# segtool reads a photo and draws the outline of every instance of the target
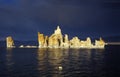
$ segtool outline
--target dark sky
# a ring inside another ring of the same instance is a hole
[[[16,40],[36,40],[37,38],[37,33],[38,31],[46,35],[51,35],[58,24],[61,27],[63,34],[68,34],[70,37],[77,36],[80,38],[84,38],[88,37],[88,36],[93,38],[95,37],[99,38],[101,35],[101,37],[112,36],[120,36],[120,1],[118,0],[0,0],[0,40],[5,39],[6,36],[10,35]]]

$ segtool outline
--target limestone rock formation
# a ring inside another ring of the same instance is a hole
[[[100,40],[95,40],[95,45],[93,45],[90,37],[87,37],[86,40],[80,40],[77,36],[72,38],[71,40],[68,39],[68,35],[66,33],[64,37],[63,36],[61,30],[59,26],[57,26],[57,28],[54,32],[50,37],[46,36],[45,36],[39,32],[38,33],[38,38],[39,48],[41,48],[45,47],[46,49],[46,47],[51,48],[104,48],[105,44],[105,43],[102,39],[101,37]]]
[[[102,47],[102,49],[105,45],[105,43],[101,37],[99,40],[95,40],[95,46],[99,48]]]
[[[38,33],[38,38],[39,48],[42,47],[44,47],[44,41],[45,43],[44,35],[39,32]]]
[[[91,46],[92,44],[91,45],[91,41],[90,37],[87,37],[86,42],[87,42],[87,46]]]
[[[44,45],[44,47],[47,47],[48,45],[48,36],[45,36]]]
[[[77,37],[73,37],[70,41],[70,47],[74,48],[78,48],[80,45],[80,39]]]
[[[9,37],[6,37],[6,44],[7,48],[11,48],[16,46],[14,46],[14,41],[12,37],[11,36],[7,36]]]
[[[63,46],[65,48],[69,48],[69,41],[68,36],[69,35],[65,34]]]
[[[53,35],[54,36],[49,37],[48,45],[51,49],[51,47],[54,48],[58,48],[59,46],[59,40],[57,36]]]
[[[57,48],[62,47],[63,43],[63,39],[62,35],[61,30],[59,27],[59,25],[56,30],[54,32],[49,38],[48,43],[48,47],[50,47]]]

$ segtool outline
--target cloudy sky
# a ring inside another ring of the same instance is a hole
[[[63,34],[68,34],[70,37],[77,36],[80,38],[90,37],[94,38],[95,37],[99,38],[101,35],[101,37],[114,36],[120,36],[120,1],[118,0],[0,0],[0,40],[4,39],[7,36],[11,35],[14,39],[19,40],[36,40],[37,38],[37,33],[38,31],[46,35],[51,35],[58,24],[61,27]]]

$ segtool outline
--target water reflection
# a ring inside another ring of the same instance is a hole
[[[1,48],[0,53],[0,77],[107,77],[112,76],[119,75],[119,50],[118,52],[119,48],[114,48],[109,47],[111,48],[101,49],[46,49],[26,48],[15,48],[11,49]]]
[[[40,76],[41,77],[41,75],[44,76],[48,75],[46,76],[59,77],[57,76],[62,77],[61,72],[59,69],[59,66],[63,66],[61,64],[61,62],[63,59],[62,55],[63,57],[63,51],[60,49],[38,49],[38,58],[37,56],[38,62],[38,69],[40,73]]]
[[[37,56],[38,62],[38,69],[41,74],[40,75],[42,74],[42,76],[47,76],[45,75],[49,76],[56,77],[60,76],[58,77],[69,76],[102,76],[104,77],[105,73],[104,68],[104,63],[105,63],[103,59],[104,59],[104,50],[100,49],[95,49],[97,50],[93,49],[61,49],[57,48],[59,49],[38,49],[37,54],[39,55]],[[59,67],[62,67],[62,70],[59,70]]]
[[[70,57],[76,60],[80,59],[79,58],[79,51],[81,50],[77,49],[71,49],[69,52],[69,56],[72,56]]]
[[[13,72],[14,65],[13,56],[13,51],[12,53],[13,49],[11,48],[7,48],[6,51],[6,67],[7,71],[6,69],[8,75],[10,76]]]
[[[38,49],[37,54],[38,66],[38,68],[37,69],[41,71],[44,71],[46,67],[45,67],[47,60],[46,61],[47,55],[46,53],[47,49]]]
[[[47,56],[46,51],[48,50],[46,49],[42,48],[44,49],[38,49],[37,56],[38,54],[38,60],[40,61],[44,60]]]
[[[97,49],[93,51],[92,54],[92,60],[91,58],[92,63],[91,61],[92,65],[91,64],[92,67],[92,74],[93,72],[95,76],[105,77],[105,73],[106,75],[105,71],[105,67],[104,54],[104,49]]]
[[[56,65],[61,64],[61,62],[63,59],[63,50],[61,49],[49,49],[48,52],[48,62],[52,65]]]

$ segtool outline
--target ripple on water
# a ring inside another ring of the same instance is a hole
[[[3,59],[1,60],[0,61],[0,68],[1,66],[0,73],[0,77],[36,77],[105,77],[106,74],[105,61],[104,59],[106,55],[104,55],[104,51],[97,50],[85,49],[64,49],[31,49],[14,49],[9,52],[7,50],[6,54],[2,52],[1,53],[0,59]],[[62,68],[60,71],[59,66],[63,67]]]

